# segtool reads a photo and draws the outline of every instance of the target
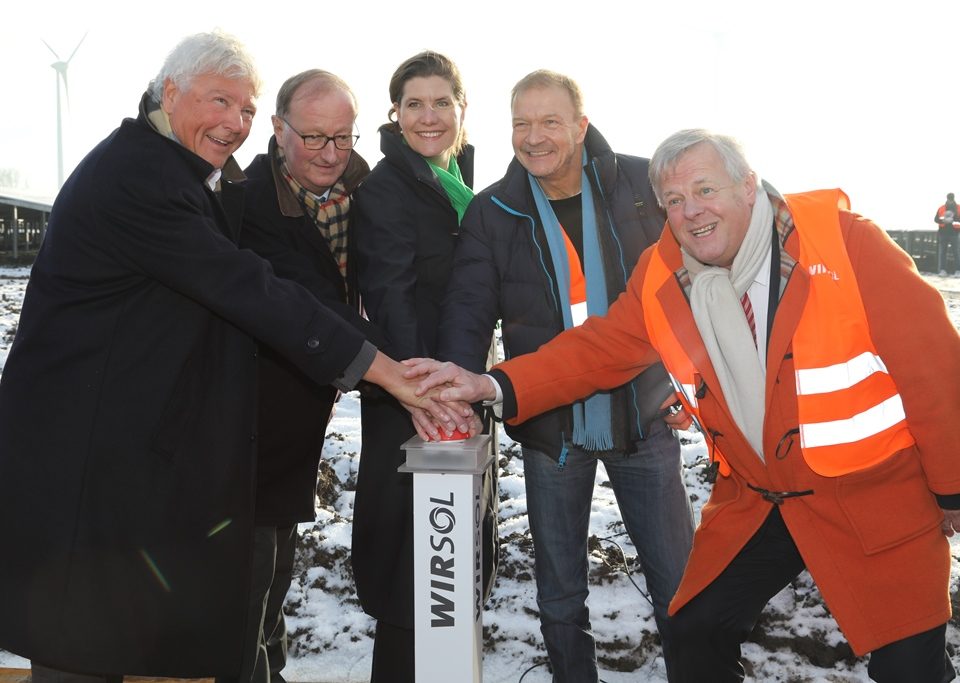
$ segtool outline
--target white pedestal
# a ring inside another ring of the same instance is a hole
[[[417,683],[482,683],[482,572],[480,536],[483,513],[481,497],[481,475],[492,459],[489,435],[479,435],[467,440],[442,442],[424,442],[417,436],[403,445],[408,461],[398,470],[413,473],[415,670]]]

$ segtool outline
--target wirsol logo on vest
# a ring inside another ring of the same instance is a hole
[[[817,263],[809,266],[808,269],[809,275],[813,276],[820,275],[828,275],[835,281],[839,281],[839,276],[836,271],[827,269],[822,263]]]

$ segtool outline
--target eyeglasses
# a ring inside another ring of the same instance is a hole
[[[301,133],[290,124],[286,119],[281,117],[281,119],[294,133],[302,139],[305,148],[311,150],[321,150],[325,148],[328,143],[332,140],[337,150],[346,151],[353,149],[360,135],[342,135],[328,136],[320,134],[310,135],[305,135]]]
[[[710,185],[704,185],[696,188],[691,194],[697,200],[699,204],[710,204],[718,199],[721,192],[736,187],[732,185],[717,187]],[[671,192],[665,198],[664,208],[669,212],[684,208],[688,200],[678,192]]]

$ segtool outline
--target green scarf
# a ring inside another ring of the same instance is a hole
[[[451,155],[447,170],[443,169],[427,160],[448,197],[452,206],[458,215],[458,225],[461,221],[468,206],[475,194],[463,181],[461,172],[455,156]]]

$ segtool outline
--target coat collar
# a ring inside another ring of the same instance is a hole
[[[137,123],[151,130],[165,139],[170,141],[187,160],[190,165],[205,182],[215,169],[214,166],[185,147],[169,134],[162,131],[155,121],[156,112],[163,112],[159,104],[153,100],[149,92],[144,92],[139,105]],[[245,176],[232,154],[227,160],[222,170],[221,179],[230,182],[238,182],[245,180]],[[163,119],[168,122],[164,114]]]
[[[380,136],[380,147],[386,161],[391,164],[405,170],[408,174],[429,185],[446,197],[445,193],[426,160],[405,143],[402,136],[397,130],[395,123],[389,123],[381,126],[379,130]],[[464,184],[472,189],[474,180],[474,149],[472,145],[466,144],[457,158]]]
[[[303,208],[284,177],[279,162],[277,152],[278,147],[275,137],[271,136],[268,143],[268,156],[281,214],[287,217],[302,217],[304,213]],[[346,168],[340,179],[344,182],[346,193],[351,194],[369,174],[370,168],[366,161],[354,150],[351,155]]]

